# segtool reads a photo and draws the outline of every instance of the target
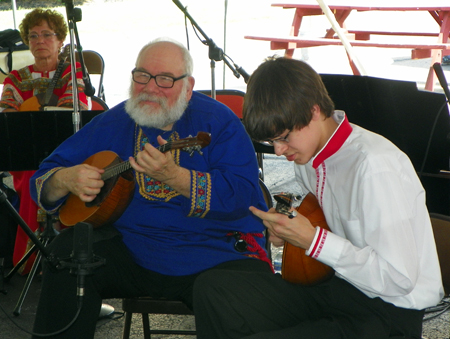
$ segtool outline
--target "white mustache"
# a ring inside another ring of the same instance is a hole
[[[139,102],[144,101],[150,101],[155,102],[163,107],[166,107],[167,101],[167,99],[146,93],[141,92],[141,93],[138,94],[135,99]]]

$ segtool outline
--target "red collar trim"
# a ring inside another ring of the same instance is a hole
[[[337,152],[342,146],[352,132],[352,127],[349,122],[346,115],[345,115],[343,120],[340,123],[338,127],[321,151],[317,154],[313,160],[312,165],[314,169],[315,169],[328,158]]]

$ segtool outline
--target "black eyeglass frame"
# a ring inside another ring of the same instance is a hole
[[[288,137],[292,131],[293,130],[289,130],[287,134],[283,137],[278,137],[277,139],[271,140],[264,140],[258,141],[259,143],[270,146],[274,146],[275,143],[282,143],[286,144],[289,143]]]
[[[187,73],[179,77],[174,77],[166,75],[161,74],[155,75],[155,76],[145,71],[139,70],[135,68],[131,72],[133,81],[139,84],[145,85],[148,84],[154,77],[156,85],[161,88],[173,88],[174,85],[176,81],[180,80],[188,76],[188,74]],[[168,87],[169,86],[160,86],[158,83],[158,77],[163,77],[173,79],[172,86]],[[139,82],[135,80],[134,75],[137,72],[143,73],[149,75],[148,81],[144,83],[143,82]]]

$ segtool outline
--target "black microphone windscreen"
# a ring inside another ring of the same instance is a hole
[[[90,82],[85,81],[85,89],[84,91],[85,95],[91,97],[95,95],[95,89]]]
[[[86,263],[92,260],[93,256],[93,252],[92,248],[93,244],[92,236],[93,230],[91,224],[83,222],[75,224],[74,229],[73,246],[72,259],[79,263]]]

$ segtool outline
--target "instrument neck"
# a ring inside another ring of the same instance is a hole
[[[123,161],[104,170],[106,171],[102,174],[101,178],[103,181],[107,180],[124,172],[131,169],[131,164],[129,160],[125,161]],[[168,151],[172,148],[172,141],[171,143],[170,141],[165,144],[158,147],[157,148],[160,152],[164,153]]]

